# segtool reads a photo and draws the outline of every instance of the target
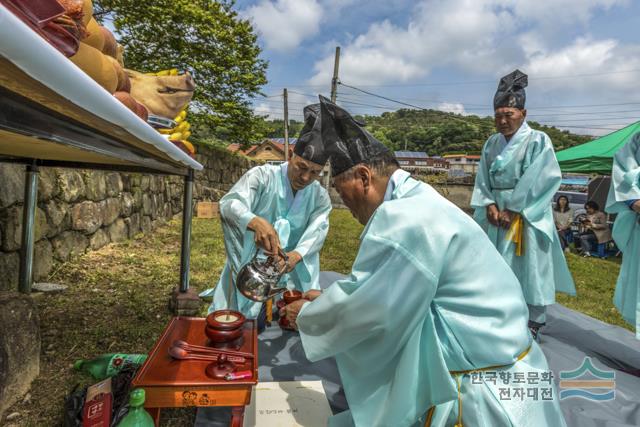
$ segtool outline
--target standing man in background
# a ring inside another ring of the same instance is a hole
[[[475,184],[471,205],[475,210],[474,218],[483,228],[493,243],[519,279],[525,299],[529,308],[529,326],[535,339],[540,328],[546,323],[546,306],[555,303],[555,291],[561,291],[575,296],[575,287],[560,245],[559,237],[555,229],[551,205],[553,197],[561,184],[561,173],[550,138],[545,133],[531,129],[526,122],[525,89],[528,83],[527,76],[518,69],[501,79],[494,100],[495,122],[498,132],[490,137],[484,145]]]
[[[608,196],[606,211],[610,213],[618,213],[613,228],[613,237],[618,247],[623,253],[623,259],[614,294],[614,303],[626,321],[635,326],[636,330],[636,338],[640,339],[640,133],[636,133],[615,155],[613,163],[611,186]]]
[[[231,308],[239,310],[249,318],[258,318],[259,329],[263,329],[266,313],[262,303],[252,301],[244,297],[235,287],[236,276],[242,266],[249,262],[260,248],[268,254],[278,257],[278,250],[282,249],[288,256],[285,279],[288,287],[306,291],[319,288],[319,254],[329,229],[329,215],[332,206],[327,192],[317,180],[328,158],[323,146],[317,105],[311,105],[304,108],[305,124],[295,145],[294,154],[290,161],[279,165],[265,165],[254,167],[245,174],[219,202],[227,260],[219,281],[216,287],[203,292],[200,296],[214,296],[210,311],[227,308],[229,300]]]

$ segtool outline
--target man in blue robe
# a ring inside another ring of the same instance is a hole
[[[613,237],[618,247],[623,252],[623,259],[614,294],[614,303],[622,315],[624,319],[636,328],[636,337],[640,340],[640,131],[632,136],[614,156],[613,163],[611,186],[608,196],[606,211],[617,214],[613,229]]]
[[[260,303],[247,299],[235,288],[235,278],[242,266],[249,262],[260,248],[267,254],[277,255],[279,247],[288,255],[286,270],[288,274],[282,280],[290,288],[296,288],[302,291],[319,288],[319,253],[328,232],[331,203],[327,192],[317,180],[329,155],[324,150],[320,132],[321,128],[317,113],[318,105],[311,105],[304,108],[305,124],[295,145],[294,154],[290,161],[279,165],[264,165],[252,168],[242,177],[220,201],[219,206],[224,236],[227,261],[216,287],[203,292],[201,296],[214,296],[210,311],[230,307],[240,311],[249,318],[256,318],[260,314],[259,323],[263,323],[266,314]]]
[[[546,306],[555,303],[555,291],[561,291],[575,296],[575,286],[567,265],[554,224],[552,209],[552,200],[561,183],[561,173],[550,138],[545,133],[531,129],[526,121],[525,90],[528,76],[517,70],[502,78],[494,98],[495,122],[498,132],[488,139],[483,148],[472,197],[471,205],[475,210],[474,217],[488,235],[491,241],[514,272],[520,282],[530,315],[529,328],[537,339],[538,330],[546,323]]]
[[[298,327],[306,356],[312,361],[335,356],[350,410],[329,418],[329,426],[396,427],[421,426],[540,426],[561,427],[565,425],[549,374],[546,358],[527,330],[528,312],[516,277],[480,228],[472,219],[428,185],[413,179],[401,169],[390,151],[367,132],[343,109],[321,97],[321,113],[324,126],[334,125],[325,134],[336,188],[356,219],[365,226],[360,239],[360,247],[350,275],[322,291],[308,291],[305,296],[312,302],[301,300],[285,306],[286,317]],[[531,388],[530,397],[512,398],[516,385],[506,385],[494,378],[530,377],[549,379],[522,387]]]

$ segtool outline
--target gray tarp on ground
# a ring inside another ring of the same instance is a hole
[[[596,368],[608,371],[615,370],[616,391],[615,400],[598,402],[575,397],[562,400],[561,405],[569,427],[625,427],[640,426],[640,343],[630,331],[604,323],[560,305],[555,305],[549,308],[547,325],[542,331],[542,347],[558,383],[561,371],[573,371],[580,367],[585,357],[591,357]],[[334,360],[330,359],[313,364],[306,359],[299,337],[296,333],[283,331],[275,324],[259,336],[259,378],[263,381],[321,380],[334,413],[348,408]],[[195,427],[228,426],[230,412],[224,407],[198,410]],[[321,285],[327,286],[342,276],[332,272],[323,272],[320,277]]]

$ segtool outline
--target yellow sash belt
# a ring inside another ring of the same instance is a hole
[[[456,377],[458,396],[458,402],[459,406],[458,411],[458,420],[454,427],[463,427],[462,420],[462,408],[461,385],[461,378],[465,375],[486,371],[509,368],[511,366],[525,358],[532,348],[530,346],[519,355],[514,363],[506,365],[498,365],[482,368],[478,368],[469,370],[455,371],[450,371],[450,374]],[[426,418],[425,427],[430,427],[435,409],[435,405],[428,410]]]
[[[515,214],[507,233],[506,239],[514,242],[516,246],[515,251],[516,256],[522,256],[524,249],[523,245],[524,241],[524,237],[523,233],[524,229],[524,222],[520,214]]]

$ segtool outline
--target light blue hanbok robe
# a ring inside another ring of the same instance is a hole
[[[335,356],[350,410],[330,418],[329,426],[396,427],[423,426],[427,410],[436,405],[432,426],[453,426],[458,414],[458,393],[456,381],[460,379],[464,426],[547,426],[560,427],[565,425],[557,401],[502,401],[499,397],[499,385],[484,381],[472,385],[470,375],[453,375],[449,372],[507,365],[494,371],[530,371],[539,373],[548,369],[545,357],[527,330],[527,309],[517,279],[478,225],[473,220],[429,186],[411,178],[403,171],[396,171],[390,183],[393,187],[389,200],[382,203],[370,219],[361,236],[361,244],[349,278],[335,282],[316,299],[302,307],[297,322],[305,354],[312,361]],[[530,348],[525,357],[516,363],[518,357]]]
[[[294,196],[287,174],[288,162],[281,165],[264,165],[252,168],[243,176],[220,201],[219,206],[224,236],[227,261],[216,287],[203,292],[201,296],[214,296],[209,311],[226,308],[229,294],[229,282],[231,278],[234,284],[231,299],[231,307],[240,311],[249,318],[256,318],[260,311],[261,304],[245,298],[235,287],[235,278],[239,270],[254,257],[257,250],[254,240],[254,233],[247,229],[248,223],[256,216],[260,216],[272,224],[278,233],[281,245],[285,252],[296,251],[303,257],[293,271],[283,277],[280,284],[303,291],[319,288],[319,254],[328,232],[329,224],[329,214],[332,207],[327,191],[316,181],[298,191]]]
[[[489,238],[510,266],[520,281],[526,302],[534,306],[545,306],[555,303],[555,292],[559,291],[575,295],[575,286],[566,262],[555,227],[552,212],[552,200],[561,183],[561,173],[550,138],[544,133],[532,129],[525,121],[508,143],[501,133],[493,134],[484,145],[470,205],[475,209],[474,218],[488,234]],[[520,214],[524,222],[524,253],[520,256],[515,255],[515,244],[506,238],[507,230],[490,224],[486,215],[486,207],[494,202],[500,210],[506,209]]]
[[[640,340],[640,215],[631,209],[626,202],[640,199],[640,133],[637,133],[614,155],[611,186],[608,196],[606,211],[610,213],[617,213],[613,229],[613,237],[618,247],[623,253],[623,259],[614,294],[614,303],[626,321],[635,326],[636,330],[636,337]]]

